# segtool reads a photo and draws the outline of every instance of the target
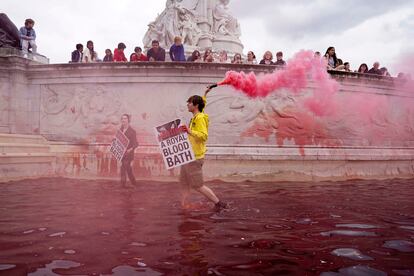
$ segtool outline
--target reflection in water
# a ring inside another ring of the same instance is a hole
[[[69,269],[70,268],[78,267],[82,264],[76,262],[64,260],[55,260],[50,263],[45,265],[45,268],[40,268],[35,271],[36,272],[30,273],[29,272],[28,276],[42,276],[46,275],[50,276],[54,275],[59,276],[60,274],[55,273],[55,270]]]
[[[328,182],[324,183],[231,183],[214,182],[208,184],[232,204],[226,212],[214,213],[209,202],[196,195],[190,209],[183,210],[179,205],[178,183],[140,182],[136,188],[122,189],[117,181],[99,181],[64,179],[58,178],[19,181],[0,185],[0,275],[238,275],[386,275],[411,275],[414,270],[414,188],[411,180]]]
[[[339,273],[333,272],[326,272],[321,274],[321,276],[353,276],[351,275],[360,276],[385,276],[388,274],[384,272],[376,269],[374,269],[368,266],[357,265],[357,266],[348,267],[339,269]]]
[[[372,260],[374,259],[370,257],[362,254],[359,250],[351,248],[341,248],[331,251],[332,255],[348,258],[355,260]]]

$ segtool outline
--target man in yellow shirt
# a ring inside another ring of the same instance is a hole
[[[218,199],[218,198],[212,190],[204,184],[202,170],[206,148],[206,144],[208,137],[208,132],[209,120],[208,115],[203,111],[206,104],[206,98],[207,94],[212,88],[208,87],[203,97],[196,95],[191,96],[187,101],[187,105],[188,111],[192,113],[193,117],[190,121],[189,127],[185,126],[182,126],[182,130],[188,133],[190,142],[194,152],[196,160],[190,163],[181,166],[180,175],[180,181],[183,186],[183,193],[182,204],[185,205],[186,200],[191,188],[195,189],[215,204],[215,209],[218,211],[226,207],[226,204]]]

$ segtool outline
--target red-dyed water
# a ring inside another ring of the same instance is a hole
[[[212,206],[198,195],[193,194],[192,210],[182,210],[179,203],[179,185],[175,183],[141,182],[136,189],[122,189],[116,181],[94,181],[63,179],[39,179],[0,184],[0,275],[217,275],[328,275],[340,275],[331,272],[356,273],[351,275],[384,275],[380,271],[393,275],[414,275],[414,180],[328,182],[320,183],[228,183],[214,182],[208,184],[230,204],[230,209],[220,213],[211,212]]]

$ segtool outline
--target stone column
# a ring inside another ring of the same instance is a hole
[[[198,25],[202,31],[202,35],[199,40],[198,45],[199,50],[204,50],[208,48],[212,48],[212,42],[213,36],[211,32],[213,22],[212,13],[212,8],[214,7],[215,1],[216,0],[199,0],[198,6],[197,7],[197,11],[199,15],[199,20]]]

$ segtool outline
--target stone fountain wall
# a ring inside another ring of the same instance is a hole
[[[209,94],[206,110],[210,117],[210,133],[205,174],[208,179],[239,180],[291,180],[296,181],[349,179],[356,178],[375,178],[414,177],[414,93],[406,85],[389,78],[368,78],[355,74],[332,72],[332,76],[340,83],[340,89],[335,98],[339,102],[337,116],[318,117],[301,108],[300,103],[303,98],[309,97],[315,87],[312,82],[300,93],[293,95],[286,91],[279,91],[264,99],[250,99],[229,87],[219,87]],[[262,73],[269,73],[277,68],[255,65],[184,63],[115,63],[38,65],[18,57],[0,57],[0,133],[40,135],[47,139],[50,151],[55,157],[47,174],[80,177],[117,177],[119,168],[108,152],[108,144],[119,124],[121,114],[126,113],[132,114],[132,125],[137,131],[139,144],[134,169],[139,178],[154,179],[159,178],[171,179],[177,176],[178,170],[166,171],[156,144],[153,128],[161,123],[177,118],[189,122],[190,116],[186,109],[186,100],[192,94],[202,94],[206,85],[221,80],[228,70]],[[359,98],[367,103],[379,101],[385,104],[374,113],[362,116],[347,106]],[[0,170],[3,179],[24,176],[30,166],[22,170],[15,170],[13,175],[6,174],[9,170]],[[8,167],[5,160],[2,167]]]

